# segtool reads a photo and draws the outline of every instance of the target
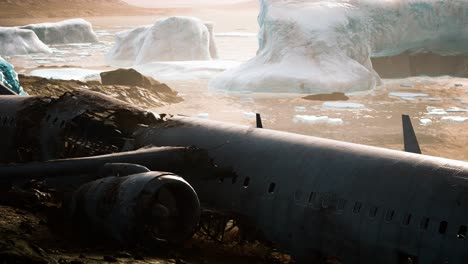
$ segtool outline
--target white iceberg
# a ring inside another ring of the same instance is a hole
[[[91,23],[83,19],[70,19],[64,21],[53,23],[46,23],[32,24],[20,27],[22,29],[26,29],[34,31],[38,37],[41,41],[47,44],[58,44],[81,43],[93,43],[98,41],[97,35],[93,31]]]
[[[0,27],[0,55],[24,55],[34,53],[50,53],[52,52],[47,45],[42,42],[33,31],[25,29],[21,29],[12,27]]]
[[[210,88],[234,91],[247,90],[258,92],[301,93],[313,94],[335,92],[347,93],[372,89],[382,81],[372,66],[371,57],[381,57],[394,56],[404,53],[430,53],[455,56],[468,54],[468,6],[465,1],[443,1],[421,0],[401,1],[379,0],[330,0],[326,1],[314,0],[260,0],[261,9],[258,20],[260,26],[258,55],[239,67],[221,74],[210,83]]]
[[[343,120],[340,118],[330,118],[327,116],[321,116],[301,115],[295,115],[293,121],[296,122],[308,123],[317,124],[324,124],[339,125],[343,124]]]
[[[157,21],[154,25],[144,26],[116,34],[116,43],[107,55],[108,60],[114,63],[136,65],[159,61],[182,61],[209,60],[217,58],[217,51],[214,40],[213,31],[213,25],[210,23],[205,23],[199,19],[191,17],[172,17]]]

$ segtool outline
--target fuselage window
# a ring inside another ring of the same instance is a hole
[[[344,199],[339,199],[338,201],[337,210],[341,210],[340,211],[345,209],[347,201]]]
[[[313,192],[311,192],[309,196],[308,202],[311,203],[314,201],[315,197],[315,193]]]
[[[274,183],[270,183],[270,185],[268,191],[269,194],[273,194],[275,190],[276,184]]]
[[[457,238],[461,240],[465,239],[467,232],[467,226],[463,225],[461,226],[460,226],[457,236]]]
[[[444,221],[442,221],[439,226],[439,233],[441,234],[445,234],[447,230],[448,224],[448,222]]]
[[[371,207],[370,211],[369,212],[369,216],[372,218],[376,217],[378,210],[378,208],[376,207]]]
[[[395,211],[393,210],[388,210],[385,217],[385,220],[388,222],[392,221],[395,215]]]
[[[249,186],[250,182],[250,177],[246,177],[243,184],[243,187],[246,188]]]
[[[356,202],[354,206],[353,211],[356,215],[357,214],[360,212],[362,205],[362,203],[358,202]]]
[[[412,215],[410,214],[409,214],[405,217],[404,221],[404,225],[406,226],[410,225],[412,219]]]
[[[424,218],[423,219],[421,223],[421,228],[424,230],[428,230],[430,219],[426,217]]]
[[[236,174],[232,179],[232,184],[235,184],[237,180],[238,176]]]

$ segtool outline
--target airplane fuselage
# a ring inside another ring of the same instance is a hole
[[[419,263],[468,263],[467,227],[468,223],[468,163],[464,162],[300,135],[185,117],[175,117],[153,128],[142,130],[137,139],[137,146],[194,146],[206,150],[217,166],[232,168],[235,177],[213,181],[190,179],[203,204],[248,216],[261,230],[266,237],[301,260],[328,257],[337,257],[345,263],[397,263],[408,258]]]

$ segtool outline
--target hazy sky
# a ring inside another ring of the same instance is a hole
[[[253,1],[251,0],[123,0],[126,2],[135,5],[147,7],[183,7],[204,6],[219,5],[246,2]]]

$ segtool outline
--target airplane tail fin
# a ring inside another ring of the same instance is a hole
[[[418,154],[422,154],[416,135],[410,118],[408,115],[403,115],[402,118],[403,127],[404,147],[404,151],[414,153]]]
[[[263,128],[263,126],[261,116],[258,112],[256,115],[256,124],[257,128]]]

